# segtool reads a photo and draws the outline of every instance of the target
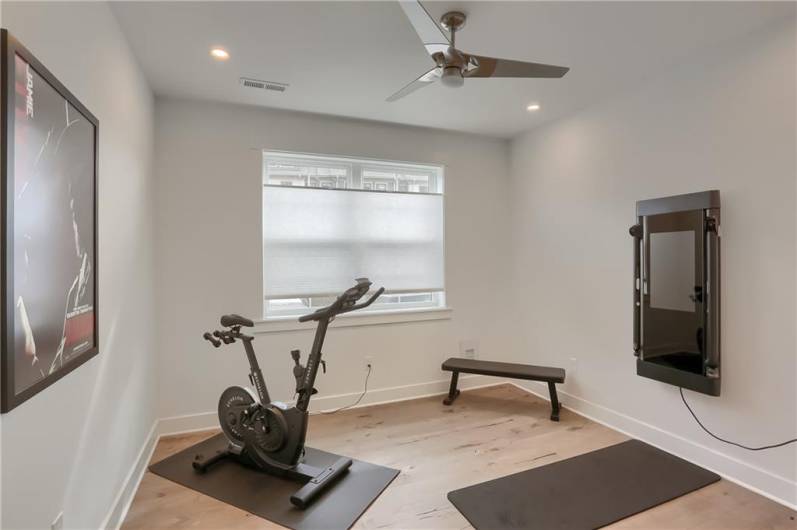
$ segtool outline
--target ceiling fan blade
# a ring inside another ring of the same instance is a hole
[[[467,70],[464,74],[465,77],[494,77],[517,78],[561,78],[569,71],[569,67],[563,67],[559,66],[494,58],[474,55],[468,55],[471,63],[475,66]]]
[[[424,45],[441,45],[450,46],[450,38],[429,14],[420,2],[416,0],[402,1],[398,2]]]
[[[413,92],[436,81],[440,78],[440,68],[435,68],[421,75],[421,76],[390,96],[385,100],[388,102],[393,102],[404,97]]]

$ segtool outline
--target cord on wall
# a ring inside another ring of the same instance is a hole
[[[368,369],[366,375],[364,385],[364,389],[356,401],[350,404],[331,411],[322,412],[321,414],[333,414],[353,407],[359,404],[366,394],[368,390],[368,381],[372,371],[372,365],[369,363],[367,366]]]
[[[700,427],[707,433],[714,438],[722,442],[752,451],[760,451],[780,447],[797,442],[797,438],[784,441],[779,443],[757,447],[752,447],[724,439],[716,435],[707,429],[698,418],[686,400],[683,392],[683,388],[679,388],[682,401]]]

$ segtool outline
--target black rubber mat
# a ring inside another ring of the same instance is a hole
[[[191,466],[196,453],[211,454],[227,445],[223,434],[219,434],[150,466],[151,472],[278,524],[297,530],[330,529],[349,529],[398,474],[397,470],[353,459],[351,469],[304,511],[294,507],[289,499],[302,485],[297,482],[272,476],[243,466],[233,461],[223,461],[216,464],[203,474],[195,472]],[[339,459],[338,455],[306,447],[305,461],[310,465],[324,467]]]
[[[714,473],[637,440],[631,440],[613,446],[487,482],[450,492],[447,497],[477,530],[525,529],[532,530],[566,529],[571,530],[599,528],[648,509],[717,481],[721,478]]]

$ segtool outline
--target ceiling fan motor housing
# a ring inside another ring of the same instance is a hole
[[[443,68],[441,76],[441,83],[446,86],[455,88],[460,87],[464,84],[464,78],[460,67],[456,66],[447,66]]]

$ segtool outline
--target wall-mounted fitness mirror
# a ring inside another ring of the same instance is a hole
[[[637,223],[629,229],[634,240],[634,351],[637,358],[637,371],[639,375],[711,395],[720,395],[720,336],[719,332],[720,292],[719,242],[720,206],[719,191],[705,192],[639,201],[637,205]]]

